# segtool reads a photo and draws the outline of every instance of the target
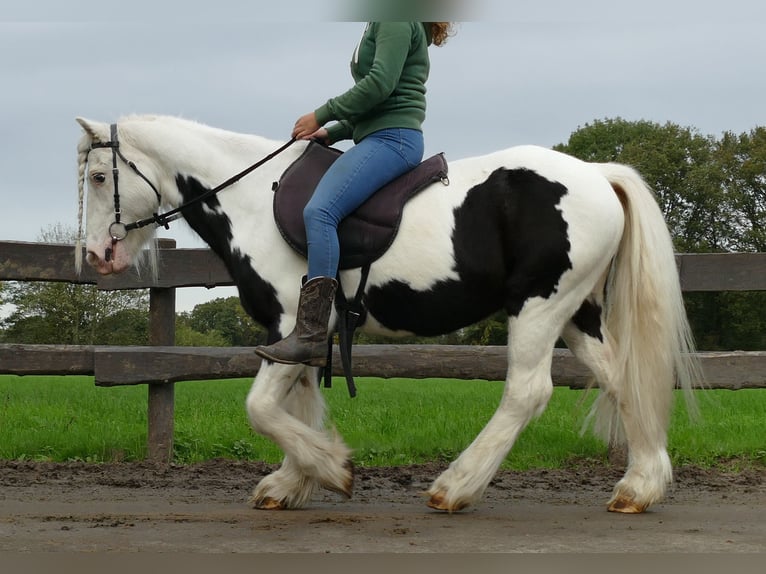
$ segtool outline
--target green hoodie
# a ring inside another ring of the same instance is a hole
[[[367,25],[361,40],[352,57],[351,70],[355,85],[343,94],[329,100],[315,111],[317,121],[321,126],[333,120],[338,121],[327,129],[331,143],[350,138],[357,143],[372,132],[387,128],[408,128],[420,130],[425,117],[426,107],[425,84],[429,74],[430,64],[428,49],[432,39],[422,22],[372,22]]]

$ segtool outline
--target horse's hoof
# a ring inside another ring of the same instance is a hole
[[[353,490],[354,474],[354,465],[351,460],[347,460],[343,467],[347,472],[347,476],[341,485],[327,483],[322,485],[327,489],[343,496],[347,498],[351,498]]]
[[[267,496],[260,499],[251,501],[255,509],[262,510],[285,510],[285,505],[281,501],[271,497]]]
[[[467,506],[467,503],[460,503],[450,506],[447,502],[443,493],[437,493],[432,495],[427,503],[427,506],[436,510],[445,511],[450,513],[459,511],[463,509]]]
[[[431,508],[436,510],[447,511],[449,510],[445,502],[443,495],[439,494],[433,494],[427,502],[427,506]]]
[[[629,514],[636,514],[643,513],[646,509],[648,505],[647,504],[639,505],[633,500],[618,494],[608,505],[608,511]]]

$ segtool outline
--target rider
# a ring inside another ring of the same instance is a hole
[[[301,288],[295,329],[285,338],[271,345],[256,347],[256,353],[266,359],[281,363],[325,366],[327,354],[328,323],[336,290],[339,255],[338,224],[376,191],[394,179],[417,166],[422,160],[424,149],[422,126],[426,110],[425,86],[430,68],[428,45],[444,45],[452,30],[450,22],[370,22],[352,56],[351,71],[355,84],[348,91],[328,101],[313,112],[303,115],[296,122],[291,135],[297,139],[315,139],[329,145],[341,140],[352,138],[355,144],[335,161],[320,181],[303,213],[308,245],[308,273]],[[333,120],[337,122],[326,128],[322,126]]]

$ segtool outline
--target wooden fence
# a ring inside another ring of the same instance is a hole
[[[0,344],[0,374],[94,375],[97,386],[108,386],[146,384],[148,388],[148,458],[158,462],[168,462],[172,456],[173,436],[174,383],[186,380],[210,380],[255,376],[261,361],[250,348],[205,348],[175,347],[175,288],[201,286],[209,287],[233,285],[232,280],[219,259],[207,249],[176,249],[173,240],[160,240],[161,262],[157,281],[130,272],[117,276],[102,277],[87,268],[79,277],[73,269],[73,246],[19,242],[0,242],[0,281],[50,281],[92,284],[103,290],[138,289],[148,288],[150,292],[150,346],[133,347]],[[504,380],[506,370],[505,347],[430,345],[359,345],[354,350],[354,376],[420,378],[452,378],[470,380]],[[678,254],[677,260],[683,291],[747,291],[766,290],[766,253],[728,254]],[[766,350],[755,352],[709,352],[699,353],[709,387],[729,389],[766,388]],[[584,389],[589,379],[587,371],[567,350],[556,350],[552,370],[554,385]],[[340,361],[335,349],[334,374],[340,376]]]

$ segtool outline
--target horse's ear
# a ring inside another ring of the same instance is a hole
[[[89,120],[81,117],[77,117],[76,120],[85,132],[94,141],[99,141],[104,142],[109,141],[109,126],[106,124]]]

